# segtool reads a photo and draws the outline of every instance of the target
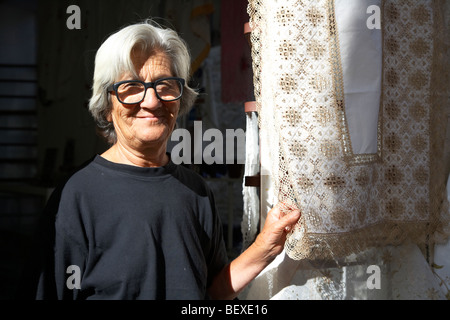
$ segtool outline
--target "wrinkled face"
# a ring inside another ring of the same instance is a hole
[[[154,89],[149,88],[143,101],[137,104],[131,105],[125,105],[119,102],[115,94],[112,95],[112,110],[108,120],[113,122],[117,137],[117,142],[136,151],[146,147],[165,146],[174,128],[179,110],[180,104],[180,100],[169,102],[164,102],[159,100],[156,95]],[[149,55],[144,53],[136,53],[132,55],[132,60],[139,76],[137,79],[131,74],[125,74],[115,82],[127,80],[139,80],[147,82],[152,82],[162,78],[174,76],[171,71],[171,62],[168,56],[162,52],[156,51]]]

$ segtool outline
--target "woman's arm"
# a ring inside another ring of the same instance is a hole
[[[233,299],[266,267],[275,259],[275,257],[283,251],[285,241],[287,232],[297,222],[301,215],[299,210],[287,209],[286,215],[282,211],[282,205],[279,204],[270,210],[267,216],[263,230],[257,237],[254,243],[238,257],[225,267],[214,279],[208,291],[211,298],[220,300]]]

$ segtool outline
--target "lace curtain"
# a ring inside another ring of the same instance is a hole
[[[301,220],[289,234],[284,253],[257,278],[245,296],[252,298],[363,298],[442,297],[442,293],[434,294],[439,285],[429,279],[436,279],[432,266],[435,242],[445,243],[448,233],[449,206],[445,188],[448,172],[448,159],[444,159],[444,142],[446,130],[448,95],[448,51],[443,13],[446,1],[344,0],[249,0],[248,12],[250,16],[255,95],[258,108],[261,145],[261,173],[266,184],[262,186],[262,211],[279,201],[295,204],[303,212]],[[379,266],[385,290],[366,291],[367,268],[372,265]],[[411,271],[420,273],[411,283],[420,288],[420,281],[431,286],[431,291],[418,290],[415,296],[406,287],[404,278],[412,275]]]

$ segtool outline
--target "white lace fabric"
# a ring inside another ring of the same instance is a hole
[[[445,164],[443,156],[446,119],[445,112],[446,91],[442,66],[447,65],[443,51],[443,26],[440,13],[443,1],[377,1],[383,23],[380,30],[367,30],[367,9],[375,1],[350,1],[318,0],[296,0],[278,1],[250,0],[249,4],[255,91],[261,131],[261,144],[266,144],[266,160],[261,160],[262,174],[270,175],[277,201],[295,204],[302,212],[301,220],[290,234],[286,243],[286,252],[292,259],[329,260],[342,264],[348,255],[363,252],[369,248],[412,242],[422,246],[433,243],[435,234],[447,236],[448,204],[445,197]],[[358,74],[358,64],[367,68]],[[341,17],[346,12],[353,12],[346,15],[346,20]]]

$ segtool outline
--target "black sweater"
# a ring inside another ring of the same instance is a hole
[[[55,192],[49,203],[43,230],[39,269],[36,299],[207,299],[207,289],[212,279],[228,262],[222,234],[222,228],[211,190],[200,176],[190,170],[170,162],[166,167],[152,168],[143,168],[109,162],[97,155],[94,160],[73,175],[59,192]]]

